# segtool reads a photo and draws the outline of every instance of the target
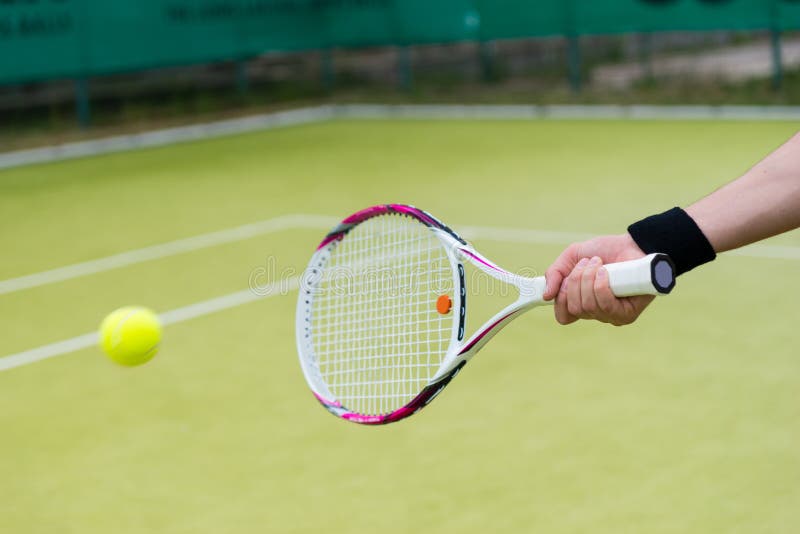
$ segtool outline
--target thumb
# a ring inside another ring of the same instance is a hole
[[[557,270],[552,266],[545,272],[546,285],[543,297],[545,301],[551,301],[558,293],[558,291],[562,282],[565,277]]]
[[[562,282],[572,271],[575,266],[581,258],[578,255],[577,246],[573,244],[563,251],[560,255],[547,270],[545,274],[546,282],[546,288],[543,296],[544,300],[549,301],[557,296]]]

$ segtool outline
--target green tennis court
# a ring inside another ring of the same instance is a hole
[[[556,325],[548,309],[535,311],[504,330],[429,409],[404,423],[377,428],[356,426],[327,415],[307,390],[294,350],[295,279],[332,220],[375,203],[403,201],[430,211],[474,239],[482,252],[509,268],[545,269],[575,234],[617,233],[639,217],[692,201],[738,175],[796,131],[793,123],[763,122],[340,120],[166,147],[0,171],[0,333],[0,359],[92,332],[106,313],[119,306],[142,303],[162,313],[182,309],[185,317],[167,327],[161,352],[149,365],[131,370],[113,365],[94,346],[0,371],[0,532],[534,532],[792,532],[800,520],[800,403],[796,297],[800,292],[800,234],[793,232],[737,254],[729,254],[681,278],[673,294],[657,302],[635,325],[619,329],[597,324]],[[41,276],[23,288],[21,277],[77,264],[84,267]],[[253,285],[265,298],[247,299]],[[115,262],[86,263],[113,255]]]

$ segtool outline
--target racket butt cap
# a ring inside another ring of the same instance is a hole
[[[669,294],[675,286],[676,281],[675,268],[674,264],[668,254],[654,253],[639,259],[605,265],[609,278],[609,284],[615,296],[620,297],[626,297],[638,295],[660,295]]]
[[[653,255],[654,257],[651,264],[651,277],[654,288],[661,294],[669,294],[675,286],[676,282],[676,268],[674,263],[668,255],[658,253]]]

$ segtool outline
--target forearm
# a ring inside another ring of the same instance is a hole
[[[599,267],[599,262],[581,263],[583,259],[597,256],[604,263],[634,259],[653,252],[667,253],[672,259],[677,273],[682,274],[714,259],[717,253],[733,249],[796,228],[800,227],[800,133],[739,178],[683,210],[677,207],[642,219],[630,225],[627,234],[597,237],[587,242],[571,244],[546,272],[547,286],[545,300],[555,299],[555,317],[560,324],[568,324],[580,319],[590,318],[619,325],[633,322],[650,301],[640,297],[616,300],[608,285],[608,278]]]
[[[686,211],[694,220],[706,236],[716,252],[731,250],[800,226],[800,134],[797,134],[741,177],[688,207]]]

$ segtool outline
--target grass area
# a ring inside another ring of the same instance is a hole
[[[429,409],[405,422],[382,428],[363,428],[332,418],[309,395],[296,360],[294,341],[295,294],[278,296],[168,327],[162,351],[149,365],[131,370],[112,365],[93,348],[1,373],[0,531],[7,532],[406,532],[417,530],[444,532],[790,532],[800,519],[797,388],[800,384],[793,319],[797,261],[726,256],[680,279],[674,294],[654,304],[636,325],[619,329],[587,322],[560,328],[547,310],[533,311],[504,330]],[[410,202],[433,212],[454,226],[489,225],[581,232],[618,232],[635,218],[694,199],[737,175],[795,131],[791,123],[563,121],[339,121],[0,172],[0,280],[288,213],[343,215],[379,201]],[[144,304],[163,311],[247,288],[250,272],[274,258],[278,268],[301,269],[324,231],[296,229],[0,296],[0,356],[92,331],[107,311],[125,304]],[[544,269],[562,246],[484,241],[475,245],[505,266]],[[800,247],[797,232],[775,239],[776,243]],[[485,312],[492,303],[478,299],[470,305]]]

